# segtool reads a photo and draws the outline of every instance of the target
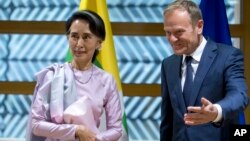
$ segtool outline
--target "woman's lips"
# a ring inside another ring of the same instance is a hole
[[[75,54],[81,54],[86,53],[86,51],[74,51]]]

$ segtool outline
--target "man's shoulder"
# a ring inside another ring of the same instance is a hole
[[[166,62],[171,62],[177,59],[181,58],[181,56],[174,54],[171,55],[163,59],[163,63]]]
[[[217,49],[225,51],[229,51],[232,50],[230,51],[235,50],[239,49],[235,47],[234,46],[223,43],[216,42],[210,39],[210,41],[209,39],[207,44],[210,46],[212,45],[213,46],[217,46]]]

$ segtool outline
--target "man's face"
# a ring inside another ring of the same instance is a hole
[[[192,22],[190,16],[187,11],[177,9],[173,11],[165,13],[164,18],[164,30],[166,34],[166,37],[170,43],[173,49],[174,53],[178,55],[182,55],[184,54],[189,55],[195,51],[198,46],[199,46],[202,32],[203,24],[203,20],[199,20],[193,27]]]

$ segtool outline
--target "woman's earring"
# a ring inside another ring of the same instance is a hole
[[[98,46],[97,45],[96,50],[100,51],[100,46]]]

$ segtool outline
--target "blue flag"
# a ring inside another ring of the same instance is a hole
[[[229,27],[224,0],[201,0],[200,7],[203,17],[204,22],[203,35],[206,37],[208,37],[213,40],[219,43],[226,43],[224,44],[232,45],[231,37]],[[240,115],[239,120],[240,120],[240,124],[245,124],[245,118],[244,113],[243,111]]]

